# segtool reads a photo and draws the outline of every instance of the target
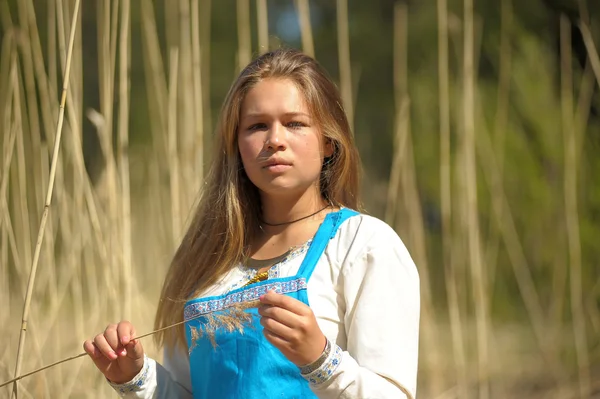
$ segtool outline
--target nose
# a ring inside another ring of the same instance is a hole
[[[284,126],[279,123],[274,123],[268,131],[265,140],[265,149],[268,149],[272,151],[279,150],[283,150],[287,147],[285,135],[286,134]]]

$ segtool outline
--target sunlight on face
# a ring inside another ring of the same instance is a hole
[[[318,126],[311,116],[302,93],[292,81],[285,79],[265,79],[256,84],[246,95],[242,104],[238,134],[238,144],[243,166],[250,180],[258,187],[262,194],[272,195],[293,194],[302,194],[309,190],[315,190],[315,195],[320,195],[318,184],[324,157],[332,154],[331,145],[325,145]]]

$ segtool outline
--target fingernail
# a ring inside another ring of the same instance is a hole
[[[125,356],[127,353],[126,349],[122,349],[120,353],[120,355]]]
[[[129,337],[127,336],[123,336],[122,339],[122,343],[124,344],[128,342],[129,341]]]

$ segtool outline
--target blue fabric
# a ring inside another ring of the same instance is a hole
[[[194,398],[212,399],[227,398],[317,398],[310,389],[308,382],[300,375],[299,369],[264,337],[257,308],[246,310],[253,315],[252,324],[244,329],[243,334],[220,329],[215,332],[216,348],[206,336],[192,342],[191,328],[202,329],[206,322],[206,315],[210,313],[217,315],[225,310],[231,304],[255,300],[272,289],[308,304],[306,286],[319,259],[330,240],[336,233],[340,225],[348,218],[358,213],[344,208],[339,211],[328,214],[318,230],[302,263],[296,276],[263,281],[230,292],[224,295],[191,300],[186,303],[184,316],[186,320],[197,317],[186,322],[186,335],[188,346],[193,348],[190,354],[190,366],[193,392]]]

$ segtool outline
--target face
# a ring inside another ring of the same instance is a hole
[[[324,157],[332,155],[332,145],[325,143],[316,123],[311,116],[302,94],[292,81],[283,79],[265,79],[256,84],[246,95],[242,104],[238,134],[238,146],[244,168],[248,177],[263,195],[301,195],[314,189],[315,195],[319,195],[319,179]]]

